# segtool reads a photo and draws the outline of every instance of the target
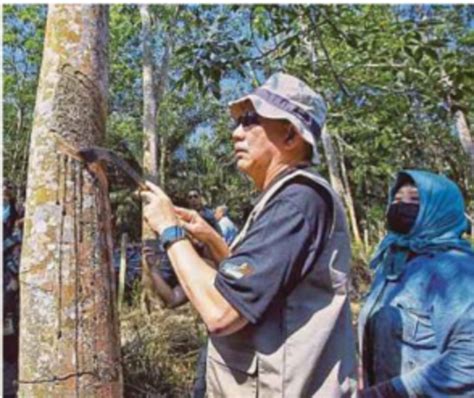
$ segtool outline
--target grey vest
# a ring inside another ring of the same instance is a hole
[[[343,208],[339,198],[323,178],[304,170],[296,170],[273,185],[264,195],[252,211],[244,227],[233,243],[232,248],[242,240],[254,221],[278,190],[297,176],[303,176],[326,189],[333,198],[333,224],[324,248],[315,265],[288,295],[279,298],[272,303],[262,319],[256,325],[248,324],[237,332],[228,336],[210,336],[207,363],[207,397],[245,398],[250,397],[316,397],[326,398],[349,397],[355,388],[355,374],[356,370],[355,347],[348,296],[349,282],[350,242]]]

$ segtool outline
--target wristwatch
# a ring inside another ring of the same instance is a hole
[[[184,229],[180,226],[176,225],[168,227],[162,232],[161,237],[161,239],[163,246],[166,250],[174,243],[178,241],[186,238],[186,233]]]

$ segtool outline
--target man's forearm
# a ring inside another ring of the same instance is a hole
[[[246,322],[234,308],[224,298],[214,285],[214,281],[217,274],[216,270],[205,263],[205,262],[197,253],[191,244],[188,240],[182,240],[173,244],[168,250],[168,255],[182,287],[188,298],[199,313],[211,333],[224,334],[233,332],[244,326]]]
[[[174,308],[185,303],[187,298],[180,287],[171,288],[163,278],[158,273],[151,271],[151,275],[153,286],[155,290],[159,296],[163,301],[166,307]]]
[[[216,262],[218,264],[230,255],[230,250],[227,244],[221,235],[220,235],[213,229],[211,229],[210,233],[205,242],[209,249],[213,258]]]

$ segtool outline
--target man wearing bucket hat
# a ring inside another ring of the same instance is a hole
[[[208,327],[210,335],[207,365],[208,396],[245,397],[259,396],[318,397],[350,396],[355,386],[355,346],[352,330],[348,296],[350,248],[347,226],[341,202],[328,183],[313,170],[311,163],[318,163],[316,144],[325,119],[326,107],[322,97],[297,78],[279,72],[252,93],[230,104],[231,115],[239,123],[232,134],[237,167],[251,178],[261,193],[243,228],[229,250],[221,237],[194,212],[174,208],[166,194],[153,184],[149,184],[150,192],[143,192],[142,197],[150,202],[144,207],[145,216],[153,229],[164,239],[171,262],[186,293]],[[219,265],[214,269],[205,264],[187,240],[185,232],[190,233],[208,245]]]

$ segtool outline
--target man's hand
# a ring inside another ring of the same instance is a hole
[[[142,198],[147,202],[143,208],[143,213],[145,218],[151,229],[160,234],[168,227],[178,225],[179,222],[174,210],[173,204],[170,199],[159,187],[152,183],[145,182],[150,191],[141,191],[140,194]]]
[[[204,243],[208,243],[212,238],[214,231],[212,227],[205,221],[197,211],[183,208],[181,207],[175,207],[175,212],[181,220],[181,224],[185,229],[191,236],[199,241]]]

